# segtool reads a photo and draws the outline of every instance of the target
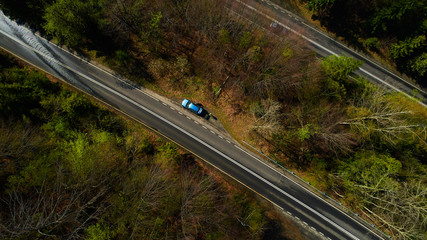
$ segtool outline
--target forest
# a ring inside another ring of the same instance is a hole
[[[335,56],[320,59],[306,47],[306,42],[289,33],[280,38],[256,26],[257,19],[243,20],[227,11],[220,0],[159,0],[155,1],[133,0],[56,0],[26,0],[24,5],[10,0],[1,0],[2,9],[9,15],[28,25],[54,41],[71,47],[81,54],[100,62],[138,83],[169,97],[192,97],[214,111],[225,127],[236,139],[250,142],[274,159],[338,200],[365,219],[396,239],[425,239],[427,226],[427,167],[427,111],[416,100],[382,88],[351,74],[361,63],[349,57]],[[396,53],[396,63],[407,72],[410,61],[419,61],[419,67],[423,70],[423,54],[425,47],[425,23],[415,24],[405,33],[397,33],[398,24],[419,23],[418,14],[411,14],[423,8],[422,1],[360,1],[366,4],[376,4],[377,8],[366,8],[370,15],[350,15],[366,24],[357,24],[364,30],[341,25],[338,29],[363,33],[365,38],[377,38],[379,45],[388,39],[392,42],[388,51]],[[101,137],[93,124],[87,126],[82,122],[68,122],[50,117],[57,122],[41,126],[48,135],[75,141],[70,155],[83,154],[77,147],[89,143],[102,148]],[[358,1],[305,1],[319,18],[325,17],[333,4]],[[86,127],[83,134],[68,136],[60,131],[71,123],[77,128]],[[370,16],[378,16],[376,32],[372,32],[368,25]],[[98,221],[97,231],[113,228],[114,224]],[[38,109],[24,115],[26,119],[43,115]],[[405,8],[388,6],[398,2],[414,2]],[[71,165],[66,165],[80,177],[87,176]],[[40,91],[22,99],[44,95],[46,91]],[[139,174],[143,175],[153,170],[144,166]],[[393,17],[394,12],[388,9],[403,11],[400,17]],[[50,111],[60,110],[60,106],[49,106]],[[416,70],[413,77],[422,76],[423,72]],[[76,118],[85,109],[70,114]],[[155,153],[166,148],[161,147],[150,151]],[[22,173],[29,178],[36,178],[29,173]],[[109,120],[107,125],[118,131]],[[101,120],[99,113],[91,117]],[[9,115],[2,103],[1,109]],[[47,104],[48,100],[43,100],[39,104]],[[15,184],[15,178],[7,177]],[[379,53],[386,48],[378,47]],[[265,217],[259,212],[259,219]]]
[[[427,76],[427,43],[426,39],[427,31],[427,5],[426,1],[420,0],[271,0],[282,6],[292,5],[301,10],[301,8],[310,10],[311,20],[317,21],[329,31],[337,36],[342,38],[353,47],[365,53],[376,57],[398,71],[414,79],[414,81],[423,87],[427,87],[427,83],[425,80]]]
[[[264,205],[260,205],[253,196],[244,193],[241,188],[220,179],[208,169],[200,166],[195,158],[181,150],[174,144],[159,137],[138,125],[119,116],[79,93],[52,82],[42,73],[23,66],[3,53],[0,56],[0,182],[0,239],[163,239],[167,237],[176,239],[273,239],[300,238],[298,230],[282,224],[287,223]]]

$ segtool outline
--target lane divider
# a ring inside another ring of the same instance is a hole
[[[309,38],[277,20],[249,5],[239,0],[234,0],[236,1],[260,15],[266,18],[271,21],[275,22],[279,25],[288,30],[307,41],[319,48],[327,52],[332,55],[338,56],[340,55]],[[410,98],[413,98],[410,95],[395,87],[387,82],[372,74],[368,72],[368,71],[361,67],[359,67],[360,70],[366,74],[370,76],[376,80],[390,88],[407,96]],[[427,107],[427,105],[420,101],[416,101],[425,107]],[[294,19],[298,20],[295,16]]]
[[[271,187],[280,192],[300,205],[304,207],[312,212],[316,215],[324,220],[334,226],[342,232],[346,234],[353,239],[359,239],[339,225],[324,216],[286,192],[276,186],[259,175],[238,162],[224,154],[205,142],[204,142],[185,130],[166,119],[130,98],[111,88],[102,84],[94,79],[80,72],[75,70],[64,64],[39,52],[39,51],[21,43],[18,40],[17,43],[41,55],[53,60],[58,64],[64,67],[82,77],[88,80],[98,86],[106,90],[111,92],[125,100],[142,109],[165,122],[166,123],[179,130],[185,134],[228,160],[233,163]],[[162,102],[163,105],[167,105],[166,104]],[[211,133],[215,134],[212,130]],[[236,144],[235,146],[240,149]],[[190,118],[187,116],[188,120]]]
[[[342,47],[352,52],[357,55],[361,58],[365,59],[371,63],[382,69],[384,71],[393,76],[401,81],[402,81],[421,92],[425,94],[426,92],[418,87],[407,81],[394,73],[369,59],[368,58],[367,56],[364,56],[358,52],[350,48],[344,44],[339,41],[336,40],[330,36],[326,33],[307,23],[302,19],[298,16],[291,12],[273,3],[269,5],[274,5],[279,7],[280,9],[288,14],[288,16],[292,16],[297,20],[307,27],[318,33],[340,45]],[[264,2],[268,2],[270,1],[261,0]],[[240,2],[239,0],[236,1]]]
[[[335,227],[348,236],[352,239],[359,239],[348,231],[339,225],[332,221],[309,206],[297,199],[290,194],[284,191],[280,188],[268,181],[264,178],[238,162],[235,160],[224,154],[212,146],[196,137],[192,134],[166,119],[142,105],[138,103],[132,99],[109,87],[104,85],[84,74],[76,71],[74,72],[85,78],[96,85],[104,89],[113,93],[147,112],[156,117],[160,119],[164,122],[177,129],[191,138],[196,141],[218,154],[252,175],[271,187],[278,191],[292,200],[310,211],[322,219]],[[211,133],[215,134],[212,130]]]
[[[254,192],[275,206],[279,209],[283,211],[284,209],[280,206],[255,190],[249,186],[232,176],[223,170],[214,165],[205,159],[179,143],[160,132],[156,129],[139,120],[123,111],[100,99],[94,96],[90,95],[82,89],[79,88],[71,84],[60,76],[54,76],[59,79],[71,87],[75,88],[79,91],[88,96],[105,105],[127,117],[139,123],[145,127],[158,134],[162,136],[172,142],[173,142],[182,148],[188,150],[186,151],[192,152],[195,156],[204,161],[219,171],[250,190]],[[42,69],[32,63],[8,50],[3,48],[6,51],[32,66],[39,69],[49,75],[55,75]],[[92,66],[104,71],[103,69],[99,68],[95,65]],[[110,74],[113,78],[118,78],[113,75]],[[151,95],[141,92],[149,96]],[[231,142],[227,140],[228,143],[232,143]],[[85,62],[89,64],[91,63]],[[158,101],[160,100],[154,99]]]

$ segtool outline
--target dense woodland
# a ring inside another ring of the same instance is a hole
[[[272,0],[279,4],[288,4],[292,2],[297,4],[302,3],[312,12],[312,19],[317,20],[330,31],[343,38],[357,49],[376,54],[381,58],[385,59],[401,72],[406,74],[416,80],[422,87],[427,87],[427,45],[426,34],[427,36],[427,3],[423,0]]]
[[[397,239],[425,239],[427,226],[426,180],[427,132],[427,110],[414,100],[370,84],[366,80],[349,76],[361,63],[351,58],[332,56],[319,61],[302,40],[290,34],[279,38],[227,12],[218,0],[160,0],[156,1],[130,0],[56,0],[28,0],[18,5],[15,1],[1,0],[2,6],[10,16],[26,22],[46,35],[100,61],[136,82],[170,96],[191,96],[215,109],[227,128],[234,135],[256,144],[284,165],[301,173],[316,185],[344,203],[360,215]],[[414,26],[414,30],[398,36],[395,27],[418,19],[405,19],[404,11],[399,18],[389,17],[390,23],[378,19],[377,33],[370,35],[366,27],[366,36],[378,38],[380,44],[388,38],[395,42],[390,47],[405,64],[398,65],[407,69],[407,62],[419,58],[421,70],[425,45],[422,24]],[[92,138],[98,135],[95,125],[91,124],[84,129],[85,135],[72,139],[96,144],[100,141]],[[320,17],[324,9],[341,1],[310,1],[310,5]],[[381,10],[393,2],[412,2],[423,5],[420,1],[372,1]],[[60,131],[66,122],[42,127],[48,131]],[[420,9],[409,4],[407,12]],[[78,129],[85,123],[73,122]],[[101,220],[98,229],[106,229]],[[238,122],[246,127],[236,129]],[[342,29],[358,30],[342,25]],[[368,22],[370,18],[359,15]],[[153,169],[142,168],[142,172]],[[402,55],[397,51],[408,52]],[[415,18],[420,15],[409,14]],[[81,153],[72,151],[71,155]],[[27,12],[37,13],[30,16]],[[52,106],[48,109],[59,109]],[[412,45],[412,41],[420,42]]]
[[[173,143],[165,141],[131,122],[126,121],[78,93],[65,89],[56,83],[52,83],[41,73],[21,66],[4,55],[0,56],[0,239],[7,239],[214,239],[283,239],[285,229],[271,210],[261,206],[237,188],[220,181],[199,166],[193,157],[181,151]],[[298,237],[298,229],[294,233],[288,236]]]

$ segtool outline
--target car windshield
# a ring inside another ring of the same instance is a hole
[[[190,102],[189,100],[185,99],[184,99],[182,103],[182,106],[186,108],[188,108],[188,106]]]

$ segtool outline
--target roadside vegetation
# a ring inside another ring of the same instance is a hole
[[[427,5],[425,1],[421,0],[375,0],[371,1],[361,0],[350,1],[346,0],[270,0],[282,6],[292,6],[299,11],[305,12],[308,10],[309,18],[319,23],[329,31],[342,38],[351,45],[356,48],[384,60],[395,69],[411,77],[420,85],[426,89],[427,83],[425,80],[427,77]]]
[[[350,73],[362,63],[344,56],[333,56],[320,60],[305,47],[302,40],[290,34],[279,38],[226,11],[219,1],[212,0],[104,1],[59,0],[54,2],[40,0],[46,6],[32,22],[11,4],[3,4],[13,16],[30,21],[31,25],[84,54],[100,61],[138,83],[172,97],[193,96],[215,111],[230,133],[239,140],[244,140],[252,143],[285,166],[296,172],[392,236],[399,239],[425,239],[427,226],[426,180],[427,132],[427,110],[413,99],[375,86],[363,79],[351,77]],[[415,47],[408,57],[416,59],[419,49]],[[26,7],[31,9],[35,1],[27,0]]]
[[[256,202],[252,195],[247,195],[238,187],[229,184],[198,164],[196,159],[181,150],[174,144],[162,139],[133,122],[126,120],[83,96],[48,80],[44,74],[19,65],[5,55],[0,55],[0,179],[0,239],[163,239],[167,238],[178,239],[282,239],[287,237],[302,239],[297,230],[270,210]]]

